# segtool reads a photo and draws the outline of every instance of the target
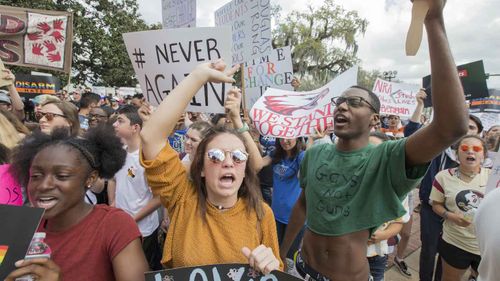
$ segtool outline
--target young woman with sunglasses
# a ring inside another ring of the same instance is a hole
[[[35,113],[36,118],[40,126],[40,130],[44,133],[49,134],[54,128],[61,127],[65,127],[69,128],[72,136],[77,136],[80,131],[80,126],[78,116],[78,109],[74,105],[69,102],[63,101],[49,100],[43,104],[40,110]]]
[[[265,273],[282,268],[282,263],[276,256],[279,251],[273,214],[270,208],[262,201],[255,171],[250,167],[246,142],[243,137],[252,139],[247,132],[238,133],[224,128],[213,129],[199,144],[190,167],[189,177],[177,154],[165,140],[174,128],[177,121],[198,90],[207,82],[220,83],[233,83],[232,75],[237,68],[224,73],[225,63],[220,60],[214,63],[208,63],[197,66],[163,101],[145,124],[141,132],[142,148],[141,161],[146,170],[146,176],[154,194],[158,196],[167,209],[171,222],[165,243],[162,262],[167,267],[180,267],[222,263],[248,263],[256,269]]]
[[[458,142],[457,157],[460,165],[456,168],[441,171],[436,175],[430,197],[432,204],[433,211],[444,219],[442,236],[439,242],[438,250],[442,260],[443,268],[442,281],[460,280],[467,269],[471,267],[477,272],[481,258],[473,221],[474,216],[484,195],[490,170],[481,167],[486,155],[486,146],[482,139],[474,135],[467,135]]]

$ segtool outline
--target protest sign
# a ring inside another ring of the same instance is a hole
[[[6,205],[0,205],[1,230],[0,233],[0,280],[4,280],[9,273],[16,269],[14,263],[17,261],[24,258],[28,249],[32,238],[36,230],[44,212],[44,209]]]
[[[220,58],[229,64],[231,57],[231,32],[229,27],[212,28],[185,28],[128,33],[123,35],[128,53],[144,95],[150,104],[156,107],[198,64],[212,62]],[[224,112],[223,106],[226,92],[230,89],[230,84],[207,83],[201,88],[188,107],[187,111],[197,112],[220,113]]]
[[[411,117],[416,107],[416,95],[420,89],[419,85],[390,82],[377,78],[372,91],[378,96],[381,104],[380,113],[382,115],[396,115],[405,118]]]
[[[334,107],[331,102],[331,98],[340,96],[342,92],[351,86],[357,84],[357,79],[358,67],[357,66],[348,70],[337,77],[326,85],[316,90],[307,92],[295,92],[271,88],[266,91],[262,97],[258,99],[250,112],[250,116],[261,135],[282,138],[294,138],[302,136],[308,136],[315,133],[315,128],[319,128],[324,129],[333,125],[333,111]]]
[[[465,97],[468,100],[484,98],[489,96],[487,85],[486,78],[483,61],[482,60],[474,62],[457,66],[458,74],[464,91]],[[424,103],[425,107],[429,107],[432,106],[432,102],[431,97],[432,94],[431,89],[431,76],[429,75],[423,78],[423,82],[422,84],[425,89],[427,96]]]
[[[470,112],[488,112],[500,114],[500,89],[489,89],[489,97],[482,98],[476,99],[472,99],[470,102]]]
[[[0,6],[1,13],[0,18],[0,55],[5,64],[9,64],[30,67],[41,68],[60,71],[69,73],[71,68],[72,50],[73,32],[72,14],[67,12],[29,9],[6,6]]]
[[[163,28],[167,29],[171,28],[175,28],[196,27],[196,0],[162,0],[162,20]]]
[[[488,180],[485,192],[486,195],[493,190],[500,187],[500,153],[497,151],[498,152],[494,153],[493,164],[490,175],[488,179]]]
[[[145,273],[146,281],[171,281],[180,280],[193,281],[197,280],[208,281],[296,281],[303,280],[286,273],[276,270],[267,275],[265,275],[249,267],[249,264],[217,264],[215,265],[207,265],[196,267],[177,268]]]
[[[480,119],[483,126],[483,130],[485,131],[489,130],[492,126],[500,124],[500,115],[497,113],[489,113],[483,112],[485,113],[472,113],[472,115],[474,115],[478,117]]]
[[[24,96],[32,97],[36,95],[43,94],[54,94],[61,89],[60,81],[57,77],[53,76],[45,76],[22,74],[17,74],[16,77],[15,86],[18,93]]]
[[[234,0],[215,11],[215,26],[230,26],[232,29],[232,61],[233,65],[242,63],[265,55],[272,50],[271,24],[271,13],[270,0]]]
[[[10,85],[12,82],[13,81],[9,80],[3,78],[5,73],[3,70],[5,70],[5,67],[0,57],[0,87],[2,87]]]
[[[293,68],[291,54],[291,50],[289,46],[272,50],[269,54],[258,59],[254,59],[245,63],[244,73],[247,105],[250,109],[268,88],[273,88],[287,90],[293,90],[291,83],[293,76]]]
[[[16,205],[19,206],[23,204],[23,199],[21,187],[17,180],[13,177],[9,170],[10,166],[9,164],[0,165],[0,179],[2,179],[0,182],[0,204]]]

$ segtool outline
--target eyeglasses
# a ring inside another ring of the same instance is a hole
[[[249,154],[239,149],[238,149],[231,151],[226,151],[216,148],[212,149],[210,149],[207,153],[208,158],[214,163],[219,164],[217,163],[221,163],[225,160],[226,154],[227,153],[229,153],[233,161],[233,162],[238,164],[246,162],[248,159]]]
[[[346,102],[349,107],[358,108],[362,106],[362,102],[364,102],[375,112],[377,112],[373,105],[368,102],[365,98],[358,96],[338,96],[340,97],[335,97],[331,99],[331,102],[336,106],[338,106],[343,103]]]
[[[39,111],[35,113],[35,117],[37,121],[44,117],[48,120],[46,121],[51,121],[57,116],[64,118],[66,118],[66,116],[61,114],[47,112],[43,112]]]
[[[479,152],[483,151],[483,147],[482,146],[472,145],[468,145],[464,144],[460,146],[460,150],[464,152],[468,152],[472,147],[472,149],[474,152]]]

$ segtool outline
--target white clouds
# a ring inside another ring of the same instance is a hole
[[[422,77],[430,73],[430,64],[425,32],[424,39],[416,57],[406,57],[404,53],[404,45],[411,14],[411,6],[410,1],[391,0],[337,0],[344,8],[358,11],[360,15],[369,21],[369,26],[364,37],[359,38],[360,47],[358,53],[362,61],[362,65],[365,69],[398,70],[398,78],[410,83],[420,83]],[[450,45],[457,64],[483,59],[487,73],[500,73],[500,17],[498,13],[500,9],[500,1],[496,0],[468,1],[449,0],[445,9],[445,18]],[[230,0],[197,0],[198,26],[213,26],[213,12]],[[140,7],[140,12],[148,23],[161,22],[161,0],[138,0]],[[323,0],[273,0],[273,3],[281,5],[284,15],[293,10],[304,10],[309,3],[316,7],[322,4]],[[500,77],[491,77],[488,82],[488,86],[492,88],[500,88]]]

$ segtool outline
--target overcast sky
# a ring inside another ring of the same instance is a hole
[[[366,34],[358,39],[360,46],[357,56],[362,60],[361,66],[369,70],[377,69],[381,71],[392,70],[398,70],[398,78],[406,82],[421,84],[421,77],[430,74],[429,57],[425,33],[419,53],[414,57],[406,57],[404,49],[406,34],[409,25],[411,12],[411,1],[397,0],[337,0],[336,3],[343,5],[345,9],[357,10],[362,18],[366,18],[369,22]],[[483,59],[486,73],[500,74],[500,1],[496,0],[466,1],[456,0],[449,0],[445,9],[445,19],[448,36],[454,57],[457,64],[461,64]],[[227,0],[197,0],[197,23],[199,27],[214,26],[214,11],[230,1]],[[143,19],[150,23],[161,22],[161,0],[138,0]],[[304,10],[308,4],[318,7],[323,4],[323,0],[272,0],[274,4],[279,4],[283,9],[282,16],[293,10]],[[500,88],[500,77],[492,77],[487,80],[489,88]]]

